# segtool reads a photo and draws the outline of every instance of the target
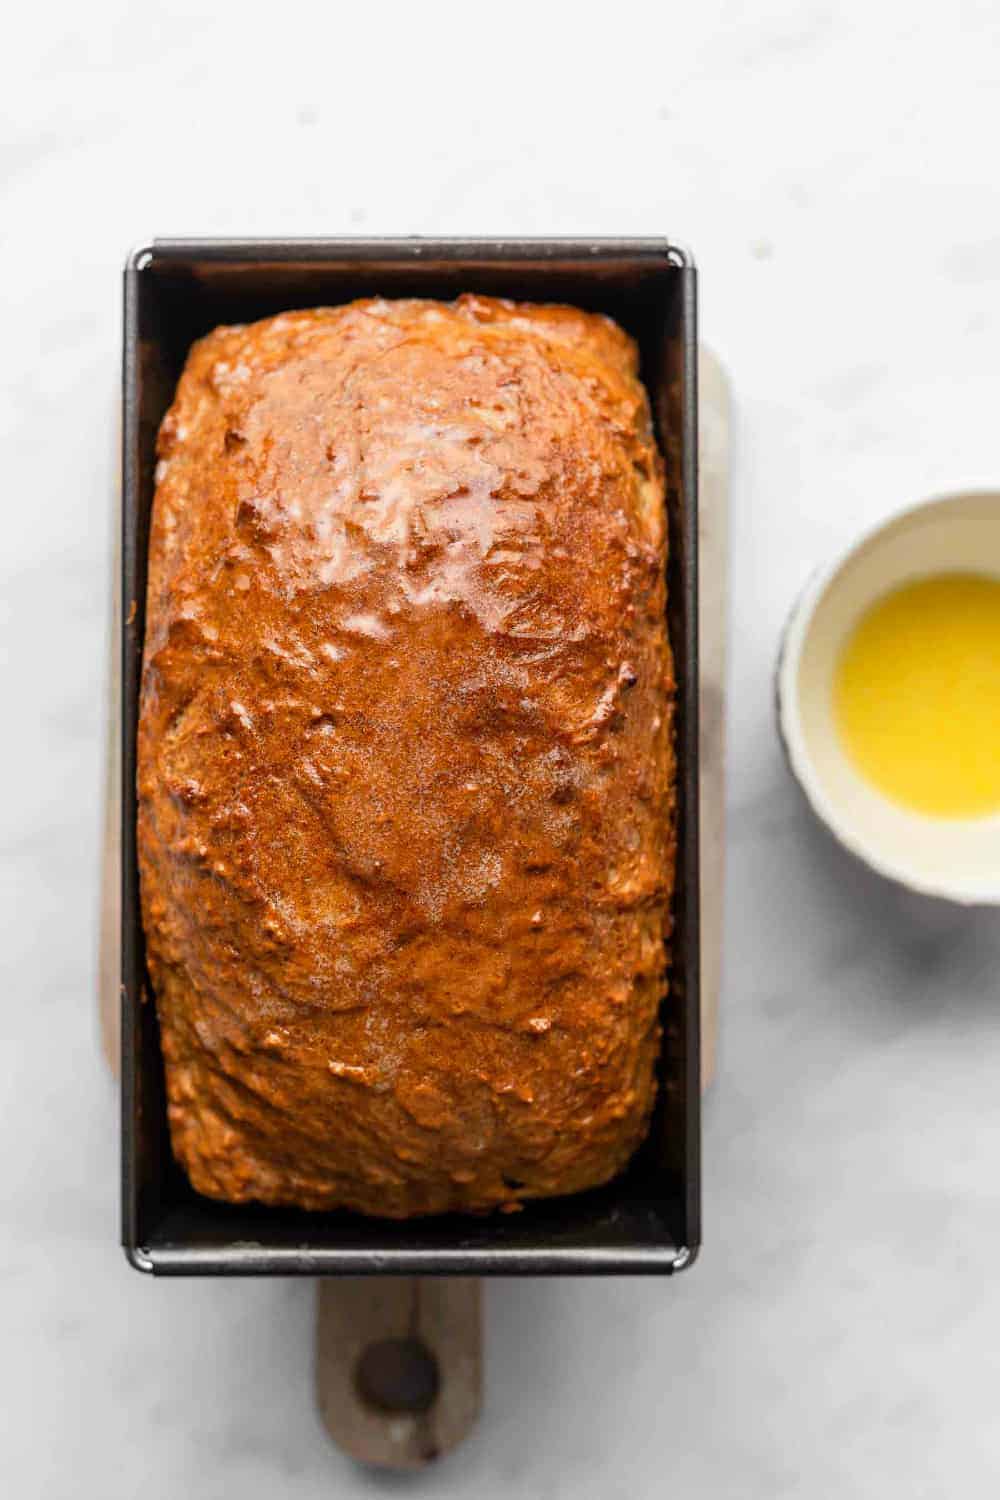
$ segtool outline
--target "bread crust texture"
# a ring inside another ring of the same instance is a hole
[[[649,1125],[666,971],[675,857],[674,677],[666,629],[664,477],[633,342],[609,319],[574,309],[465,296],[452,303],[373,299],[215,330],[193,347],[158,438],[138,744],[138,843],[147,961],[158,1010],[173,1151],[199,1192],[215,1198],[395,1217],[500,1208],[601,1185],[625,1166]]]

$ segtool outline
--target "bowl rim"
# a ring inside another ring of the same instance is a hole
[[[808,577],[791,608],[782,631],[775,677],[775,706],[779,738],[790,769],[814,814],[841,846],[882,877],[919,894],[967,907],[1000,906],[1000,876],[993,887],[973,892],[949,882],[917,874],[898,861],[883,856],[838,813],[828,795],[806,747],[797,690],[803,648],[817,610],[838,577],[872,543],[890,530],[906,527],[929,512],[978,501],[995,501],[1000,511],[1000,486],[973,488],[943,492],[905,506],[865,528],[863,532],[838,551],[830,563],[816,567]]]

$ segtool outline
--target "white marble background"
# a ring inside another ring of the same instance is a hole
[[[935,5],[778,0],[572,6],[164,4],[95,0],[21,7],[6,21],[0,68],[0,386],[4,707],[0,857],[2,1096],[0,1219],[0,1484],[5,1496],[226,1500],[396,1493],[400,1485],[359,1472],[329,1446],[313,1408],[310,1365],[312,1289],[306,1282],[154,1283],[129,1271],[117,1247],[116,1102],[97,1052],[93,1008],[103,687],[121,261],[129,244],[155,233],[668,232],[694,247],[703,273],[703,334],[728,363],[737,395],[728,913],[721,1073],[706,1113],[707,1244],[696,1270],[675,1282],[507,1282],[487,1287],[488,1392],[481,1426],[464,1450],[411,1488],[416,1496],[643,1497],[672,1493],[723,1500],[991,1497],[998,1489],[1000,921],[906,902],[827,847],[800,806],[778,758],[769,682],[780,624],[807,570],[876,516],[942,488],[999,481],[1000,195],[997,167],[1000,13],[992,0]]]

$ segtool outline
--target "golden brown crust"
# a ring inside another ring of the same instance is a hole
[[[610,321],[575,310],[464,297],[454,304],[373,300],[216,330],[193,348],[159,437],[139,739],[139,844],[146,945],[164,1045],[173,1149],[199,1191],[219,1198],[354,1209],[393,1217],[494,1206],[596,1186],[621,1169],[643,1135],[651,1105],[673,865],[672,665],[664,625],[665,528],[662,473],[631,341]]]

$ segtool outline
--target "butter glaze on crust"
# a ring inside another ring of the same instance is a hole
[[[643,1136],[651,1109],[674,866],[673,670],[665,628],[665,519],[662,469],[632,341],[611,321],[571,309],[464,296],[455,303],[371,300],[216,330],[193,347],[159,436],[139,732],[139,852],[147,955],[160,1021],[173,1149],[196,1189],[209,1196],[396,1217],[501,1206],[600,1185],[623,1167]]]

